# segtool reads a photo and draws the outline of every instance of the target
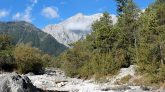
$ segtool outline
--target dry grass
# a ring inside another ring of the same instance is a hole
[[[161,83],[160,85],[160,89],[161,89],[165,90],[165,83]]]
[[[132,77],[131,75],[128,75],[124,77],[119,80],[116,81],[115,84],[120,85],[128,83],[129,81]]]
[[[165,90],[165,83],[154,83],[153,80],[156,80],[152,77],[147,75],[141,75],[143,76],[139,76],[135,78],[132,80],[132,84],[135,86],[145,86],[152,87],[154,89],[162,88],[163,89],[164,88]]]

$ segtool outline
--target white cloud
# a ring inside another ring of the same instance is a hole
[[[9,15],[9,11],[5,10],[0,10],[0,18],[1,18],[5,17]]]
[[[37,5],[37,0],[31,0],[31,5],[30,5],[25,9],[23,13],[21,13],[17,12],[14,16],[13,14],[13,20],[21,20],[29,22],[32,22],[32,18],[33,19],[31,15],[31,13],[33,9],[33,8],[35,5],[36,3]]]
[[[47,18],[58,18],[59,17],[58,10],[57,8],[53,7],[45,7],[44,9],[43,7],[42,14],[43,16]]]
[[[13,15],[12,19],[14,20],[18,20],[21,16],[22,15],[18,12],[14,15]]]

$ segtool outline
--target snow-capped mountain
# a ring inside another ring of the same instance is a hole
[[[74,16],[69,18],[62,22],[58,24],[54,24],[46,26],[43,30],[45,32],[52,35],[57,41],[69,47],[69,44],[73,43],[81,39],[85,38],[86,35],[90,33],[91,33],[92,29],[91,30],[91,25],[92,25],[94,21],[98,20],[102,15],[102,13],[100,13],[88,16],[86,15],[81,14],[83,13],[79,13]],[[111,15],[114,23],[115,23],[117,19],[115,15]]]

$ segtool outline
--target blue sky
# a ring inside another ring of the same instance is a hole
[[[116,3],[113,1],[115,0],[0,0],[0,21],[15,21],[24,20],[30,22],[35,25],[39,28],[43,28],[45,26],[49,24],[54,24],[64,20],[78,13],[82,13],[86,15],[91,15],[97,13],[101,13],[105,11],[109,12],[111,14],[116,14]],[[154,0],[134,0],[137,5],[140,9],[144,9],[150,4],[154,2]]]

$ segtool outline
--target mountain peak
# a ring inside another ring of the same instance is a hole
[[[78,13],[74,16],[84,16],[82,13]]]
[[[85,15],[81,13],[79,13],[75,15],[58,24],[50,25],[46,26],[43,30],[45,32],[51,35],[59,42],[65,45],[65,46],[69,46],[69,44],[73,43],[81,39],[85,38],[87,34],[90,34],[92,30],[92,26],[93,22],[99,19],[102,15],[102,13],[99,13],[91,15]]]

